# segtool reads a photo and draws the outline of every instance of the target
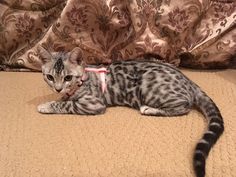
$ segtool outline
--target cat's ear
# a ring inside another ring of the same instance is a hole
[[[68,57],[69,62],[73,63],[71,64],[83,65],[82,52],[80,48],[77,47],[73,49],[69,54],[69,59]]]
[[[43,47],[39,45],[37,48],[37,52],[38,52],[40,58],[44,64],[52,60],[52,56],[49,51],[48,51]]]

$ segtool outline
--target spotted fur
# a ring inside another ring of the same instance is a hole
[[[60,56],[60,59],[59,57],[57,61],[56,59],[56,61],[53,68],[54,68],[55,72],[58,74],[59,74],[64,70],[64,66],[62,58]]]
[[[132,107],[138,110],[144,115],[161,116],[176,116],[186,114],[194,107],[197,107],[204,115],[207,121],[208,125],[207,129],[203,136],[197,144],[193,158],[193,166],[197,177],[205,177],[205,162],[210,150],[222,133],[224,129],[224,123],[220,112],[215,103],[194,83],[173,66],[151,59],[148,61],[126,61],[114,63],[107,67],[108,73],[106,76],[107,89],[103,94],[100,80],[97,73],[84,71],[84,67],[79,57],[79,49],[75,48],[70,54],[51,55],[43,49],[39,50],[42,57],[50,56],[44,64],[42,68],[45,80],[54,90],[58,90],[58,85],[60,85],[60,92],[66,94],[61,101],[55,101],[39,105],[38,111],[42,113],[72,114],[95,115],[104,113],[107,107],[115,105]],[[52,82],[46,77],[49,73],[54,78]],[[67,74],[72,76],[71,81],[65,81]]]

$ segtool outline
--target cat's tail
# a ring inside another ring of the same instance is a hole
[[[202,91],[199,89],[195,95],[195,105],[197,106],[207,119],[208,125],[207,129],[203,136],[197,144],[196,148],[195,149],[193,163],[194,169],[197,177],[204,177],[205,175],[205,162],[210,150],[216,142],[224,130],[224,124],[223,119],[219,110],[215,103]]]

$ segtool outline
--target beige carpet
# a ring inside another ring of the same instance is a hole
[[[12,73],[0,72],[0,177],[190,177],[194,176],[192,168],[192,155],[195,144],[202,134],[204,129],[204,125],[203,116],[196,111],[192,111],[189,115],[180,117],[170,118],[144,117],[140,115],[138,111],[127,108],[120,107],[108,109],[105,115],[95,116],[63,115],[41,115],[36,110],[37,105],[48,100],[52,100],[56,97],[46,85],[43,80],[40,73]],[[225,122],[225,132],[211,152],[207,162],[207,177],[236,177],[236,70],[218,71],[205,72],[184,70],[184,73],[201,86],[215,101],[222,112]]]

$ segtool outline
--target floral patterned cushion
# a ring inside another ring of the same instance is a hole
[[[236,1],[232,0],[131,0],[72,0],[68,1],[64,0],[24,0],[16,0],[12,1],[8,0],[0,0],[0,67],[4,70],[8,68],[17,67],[37,70],[41,70],[41,62],[38,56],[36,49],[38,45],[42,45],[52,51],[69,51],[78,46],[81,50],[81,55],[87,64],[93,64],[108,63],[119,60],[134,59],[144,54],[150,53],[158,55],[166,61],[175,65],[196,68],[224,68],[231,67],[236,64]]]

